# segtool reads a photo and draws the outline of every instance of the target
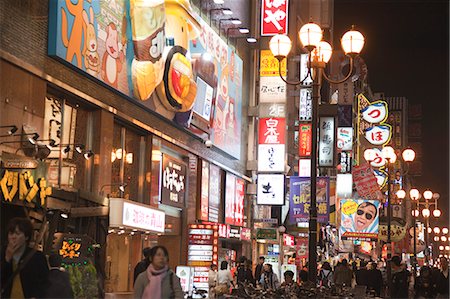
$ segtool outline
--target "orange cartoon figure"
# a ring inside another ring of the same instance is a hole
[[[94,12],[92,7],[89,8],[90,14],[89,18],[86,11],[82,11],[83,18],[85,25],[86,31],[85,29],[84,52],[83,50],[85,68],[88,73],[93,76],[96,77],[99,72],[100,61],[99,56],[97,50],[98,48],[96,32],[94,26]]]
[[[117,89],[118,87],[118,76],[122,69],[123,64],[124,60],[124,56],[123,52],[119,48],[119,34],[117,28],[115,24],[111,22],[107,27],[107,35],[105,43],[106,49],[105,53],[103,54],[101,70],[102,77],[103,81],[107,83],[111,86]]]
[[[65,2],[68,12],[74,17],[70,35],[68,35],[68,21],[66,11],[64,8],[61,8],[61,23],[62,41],[63,45],[67,48],[66,59],[67,61],[72,62],[73,59],[76,58],[76,63],[79,68],[82,68],[82,39],[85,26],[83,19],[83,12],[86,13],[83,7],[84,0],[79,0],[76,4],[72,4],[72,0],[66,0]]]

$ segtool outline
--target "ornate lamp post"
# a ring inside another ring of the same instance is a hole
[[[332,80],[325,74],[324,69],[332,54],[332,48],[330,44],[322,40],[322,30],[320,26],[312,22],[303,25],[299,32],[299,37],[303,46],[309,53],[308,75],[300,81],[291,81],[284,78],[281,73],[281,63],[288,55],[292,46],[292,42],[288,36],[279,34],[274,36],[269,42],[269,46],[272,53],[279,61],[279,75],[284,82],[290,85],[298,85],[302,88],[312,88],[312,133],[312,139],[311,176],[311,195],[309,229],[309,255],[308,259],[309,263],[309,281],[316,282],[317,276],[317,222],[316,191],[317,169],[317,160],[318,156],[317,152],[318,108],[322,78],[331,83],[338,84],[345,81],[351,76],[353,68],[353,60],[360,52],[364,45],[364,36],[353,28],[342,36],[341,45],[345,53],[350,58],[350,66],[348,74],[341,80],[336,81]],[[303,82],[309,77],[313,80],[311,85],[303,85]]]

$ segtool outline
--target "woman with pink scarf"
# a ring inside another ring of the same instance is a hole
[[[183,299],[184,297],[179,278],[176,275],[172,270],[168,268],[168,250],[163,246],[156,246],[150,249],[150,257],[151,262],[146,271],[138,275],[134,288],[134,299]]]

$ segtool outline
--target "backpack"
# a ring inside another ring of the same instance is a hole
[[[325,275],[323,271],[321,271],[321,286],[323,286],[329,288],[331,287],[331,281],[329,280],[329,276],[330,276],[332,272],[330,271]]]

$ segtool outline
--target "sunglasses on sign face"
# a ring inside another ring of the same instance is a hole
[[[369,213],[366,213],[362,210],[357,210],[357,214],[360,215],[361,215],[365,214],[365,218],[368,220],[371,220],[373,217],[373,215]]]

